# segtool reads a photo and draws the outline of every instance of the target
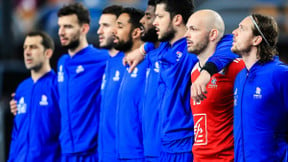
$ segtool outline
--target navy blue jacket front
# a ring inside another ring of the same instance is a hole
[[[234,88],[234,140],[235,162],[253,162],[272,161],[283,162],[288,160],[288,66],[276,60],[263,64],[258,62],[253,65],[249,71],[245,67],[238,75],[235,81]]]
[[[30,78],[23,81],[18,87],[16,91],[15,99],[17,102],[17,107],[18,111],[14,119],[14,124],[10,149],[9,162],[21,162],[19,161],[39,162],[39,161],[43,162],[60,161],[61,152],[60,147],[60,143],[58,139],[60,131],[60,112],[58,104],[58,97],[56,75],[52,70],[43,76],[35,82]]]
[[[99,50],[89,45],[89,46],[81,50],[72,57],[68,54],[63,55],[58,62],[58,83],[60,100],[61,120],[61,127],[60,140],[63,153],[79,153],[83,152],[96,151],[98,136],[99,116],[101,95],[100,93],[102,78],[105,68],[106,62],[109,57],[107,50]]]

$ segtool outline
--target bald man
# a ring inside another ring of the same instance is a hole
[[[234,147],[233,136],[233,89],[235,77],[239,71],[244,68],[244,61],[237,59],[220,72],[212,75],[210,81],[206,87],[207,91],[207,98],[201,101],[196,101],[191,98],[190,102],[194,121],[194,143],[192,150],[194,157],[194,162],[210,161],[225,162],[229,161],[233,162],[234,158],[233,145]],[[225,27],[222,17],[216,12],[212,10],[201,10],[191,15],[186,25],[187,29],[186,35],[187,41],[187,48],[188,52],[196,54],[199,60],[195,65],[192,71],[191,76],[192,84],[197,79],[201,72],[201,68],[212,55],[215,52],[217,44],[224,35]]]

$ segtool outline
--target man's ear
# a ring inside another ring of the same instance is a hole
[[[183,23],[183,17],[179,14],[178,14],[174,16],[172,20],[173,24],[175,24],[175,26],[178,26]]]
[[[259,36],[254,36],[253,41],[254,42],[252,42],[254,46],[258,46],[263,40],[262,36],[258,35]]]
[[[140,38],[141,34],[141,30],[138,26],[138,28],[135,28],[132,32],[132,38],[135,39]]]
[[[218,31],[217,29],[212,29],[209,34],[209,38],[211,41],[215,41],[218,37],[219,32]]]
[[[44,53],[45,57],[49,59],[51,58],[53,54],[53,50],[51,49],[46,49]]]
[[[82,28],[81,31],[86,34],[89,32],[90,26],[89,24],[85,23],[81,25],[83,26],[80,28]]]

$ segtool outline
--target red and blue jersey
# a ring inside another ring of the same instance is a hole
[[[56,161],[60,161],[61,157],[61,152],[59,139],[60,129],[60,112],[58,102],[58,95],[57,86],[56,75],[52,70],[44,75],[35,82],[30,78],[23,81],[18,87],[16,91],[16,95],[14,98],[17,102],[17,107],[18,111],[14,119],[14,123],[11,142],[9,158],[8,162],[28,161],[33,162],[37,162],[41,161],[45,162]]]
[[[124,52],[120,52],[115,56],[109,58],[106,64],[106,68],[103,77],[101,89],[101,104],[100,117],[99,134],[98,145],[99,143],[98,149],[100,161],[102,161],[107,156],[114,159],[117,159],[116,144],[116,111],[118,94],[121,82],[125,71],[126,71],[126,67],[122,65],[122,60],[124,56]]]
[[[96,151],[98,136],[99,116],[101,96],[101,87],[102,77],[104,73],[106,62],[109,57],[108,50],[99,50],[90,45],[78,52],[72,57],[68,54],[63,55],[58,62],[58,76],[59,100],[61,115],[61,127],[60,140],[63,154],[72,153],[82,153]]]
[[[186,39],[183,38],[175,42],[172,46],[166,43],[166,48],[163,48],[159,59],[160,65],[160,80],[159,85],[165,94],[161,97],[160,118],[161,127],[160,125],[161,137],[162,151],[171,153],[186,152],[191,152],[192,148],[194,132],[194,126],[190,103],[190,90],[191,82],[190,77],[192,69],[198,60],[196,56],[187,52],[187,46]],[[209,60],[215,64],[218,69],[222,69],[233,60],[235,59],[236,55],[231,52],[232,40],[232,35],[225,35],[217,45],[216,51]]]
[[[248,162],[263,161],[288,161],[288,124],[288,75],[288,66],[276,60],[274,60],[266,63],[256,62],[249,71],[245,68],[237,76],[234,87],[234,131],[235,153],[235,161],[240,162],[244,161]]]

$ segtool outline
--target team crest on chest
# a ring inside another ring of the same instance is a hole
[[[211,82],[208,86],[208,88],[213,88],[214,89],[218,87],[217,82],[217,80],[214,76],[211,80]]]
[[[183,55],[183,53],[179,51],[177,51],[176,54],[177,58],[176,59],[177,62],[180,60]]]
[[[58,82],[63,82],[64,80],[63,66],[61,65],[60,65],[58,70],[57,79],[58,77]]]
[[[106,75],[104,74],[102,78],[101,89],[103,90],[105,86],[106,82]]]
[[[155,64],[154,71],[157,73],[159,73],[160,69],[160,66],[158,61],[156,61]]]
[[[138,74],[138,68],[136,67],[133,71],[131,75],[132,78],[136,78]]]
[[[17,110],[18,108],[17,112],[18,114],[22,114],[26,113],[27,108],[27,104],[25,102],[24,97],[21,97],[17,105]]]
[[[114,78],[113,76],[113,81],[119,81],[120,79],[120,73],[117,69],[115,72]]]
[[[48,100],[47,96],[43,94],[41,97],[41,101],[38,103],[42,106],[47,106],[48,104]]]
[[[255,94],[253,96],[254,99],[261,99],[262,98],[261,89],[260,87],[256,87]]]
[[[84,67],[82,65],[79,65],[78,67],[77,65],[76,72],[78,74],[85,71]]]

